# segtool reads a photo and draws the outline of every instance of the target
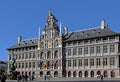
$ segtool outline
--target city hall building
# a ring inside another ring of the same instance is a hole
[[[120,78],[120,33],[114,32],[107,26],[105,24],[104,20],[101,21],[101,26],[99,26],[95,28],[90,29],[71,32],[68,32],[68,28],[65,27],[63,32],[62,29],[61,24],[58,26],[56,17],[49,11],[47,18],[46,24],[43,31],[42,32],[39,28],[39,34],[38,38],[34,38],[28,39],[23,40],[21,36],[18,37],[18,42],[11,47],[7,49],[8,51],[8,61],[10,62],[12,58],[15,58],[16,62],[15,63],[16,71],[19,71],[21,75],[22,74],[33,75],[37,78],[41,78],[45,75],[50,75],[54,78],[55,77],[64,77],[69,78],[73,77],[84,78],[92,78],[90,77],[96,78],[98,74],[99,75],[103,75],[105,79],[106,78]],[[10,70],[11,64],[9,62],[8,67],[8,73]]]

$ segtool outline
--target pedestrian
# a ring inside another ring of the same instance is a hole
[[[25,78],[23,74],[22,75],[22,80],[23,82]]]
[[[45,74],[44,79],[46,82],[46,76]]]
[[[32,77],[32,81],[35,79],[33,74]]]
[[[31,76],[29,74],[28,79],[30,82],[31,80]]]
[[[28,77],[26,73],[25,75],[25,81],[29,80],[28,79]]]
[[[101,75],[101,80],[103,80],[103,75]]]

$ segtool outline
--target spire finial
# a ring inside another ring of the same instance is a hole
[[[62,23],[60,21],[60,37],[62,34]]]
[[[50,7],[49,10],[49,14],[51,14],[52,9]]]
[[[40,30],[41,30],[39,26],[39,35],[38,35],[40,39]]]

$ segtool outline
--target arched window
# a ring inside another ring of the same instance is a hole
[[[41,52],[40,55],[40,59],[44,58],[43,57],[43,52]]]
[[[97,75],[101,75],[101,72],[99,71],[97,71]]]
[[[56,40],[55,45],[57,48],[58,44],[58,40]]]
[[[55,53],[54,58],[58,58],[58,51],[56,49]]]
[[[41,42],[41,48],[44,48],[44,44],[45,43]]]
[[[47,71],[47,75],[50,75],[50,71]]]
[[[79,77],[82,77],[82,71],[79,71]]]
[[[73,72],[73,77],[76,77],[76,71]]]
[[[103,75],[105,79],[106,78],[108,77],[107,71],[105,70]]]
[[[71,71],[68,72],[68,77],[71,77]]]
[[[111,72],[111,78],[114,78],[115,77],[115,73],[113,69]]]
[[[52,52],[48,51],[47,56],[47,58],[51,58],[51,53]]]
[[[94,71],[91,71],[91,77],[94,77]]]
[[[88,71],[85,71],[85,77],[88,77]]]
[[[40,71],[40,77],[43,77],[43,71]]]
[[[58,77],[58,71],[55,71],[54,73],[54,77]]]
[[[25,75],[27,75],[27,72],[25,72]]]
[[[31,72],[29,72],[29,76],[31,76]]]
[[[32,75],[35,75],[35,72],[33,70]]]

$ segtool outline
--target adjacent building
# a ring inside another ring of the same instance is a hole
[[[8,62],[6,61],[0,61],[0,72],[8,73],[7,72]]]
[[[15,64],[16,68],[16,71],[19,71],[21,75],[22,74],[33,75],[39,78],[41,78],[45,75],[50,75],[53,77],[68,77],[66,78],[73,77],[83,78],[90,77],[97,77],[97,75],[102,75],[106,78],[120,78],[120,62],[119,64],[120,58],[120,33],[114,32],[107,26],[104,24],[105,22],[103,19],[101,22],[101,26],[99,26],[95,28],[84,30],[76,31],[72,32],[68,32],[68,28],[65,27],[63,32],[62,28],[60,23],[60,28],[57,23],[58,21],[54,15],[49,11],[47,18],[46,24],[44,30],[41,32],[40,28],[39,30],[39,34],[38,38],[35,38],[23,40],[21,36],[18,37],[18,42],[11,47],[7,49],[8,51],[8,61],[10,62],[12,58],[13,55],[16,60]],[[8,73],[11,67],[10,63],[8,65]]]

